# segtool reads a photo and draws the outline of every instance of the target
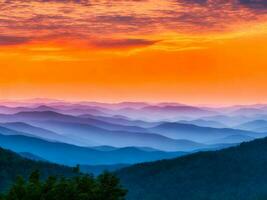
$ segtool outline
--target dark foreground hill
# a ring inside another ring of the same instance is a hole
[[[255,140],[255,141],[244,143],[236,147],[232,147],[228,149],[212,152],[202,152],[193,154],[175,159],[148,163],[136,165],[118,171],[117,174],[121,179],[122,183],[129,191],[128,200],[192,200],[256,200],[267,199],[267,138]]]
[[[74,173],[72,168],[49,163],[45,162],[39,162],[26,159],[10,151],[0,148],[0,191],[2,191],[6,189],[16,178],[19,175],[26,177],[34,170],[38,169],[41,173],[42,177],[43,178],[47,177],[51,175],[56,175],[69,177],[71,176],[78,175]]]

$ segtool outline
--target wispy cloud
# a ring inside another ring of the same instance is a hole
[[[0,32],[6,34],[0,37],[0,45],[12,45],[25,43],[31,41],[37,42],[47,40],[60,40],[64,39],[70,41],[78,39],[87,43],[89,39],[91,45],[103,48],[121,48],[154,45],[157,41],[144,39],[123,39],[126,38],[149,38],[150,35],[156,35],[164,32],[182,34],[200,34],[210,32],[222,32],[231,30],[243,24],[264,21],[267,17],[265,10],[267,4],[267,0],[160,0],[156,1],[148,0],[118,0],[114,1],[96,0],[74,0],[70,1],[66,0],[18,0],[14,1],[0,1],[0,7],[1,11],[0,16]],[[112,38],[107,40],[101,38]]]
[[[21,36],[4,35],[0,35],[0,45],[16,45],[26,43],[30,41],[30,38]]]
[[[144,47],[152,45],[159,41],[157,41],[142,39],[101,39],[103,40],[93,41],[89,44],[97,48],[127,48],[140,47]]]
[[[239,0],[240,4],[241,4],[253,9],[259,9],[264,10],[262,9],[267,9],[267,1],[265,0]]]

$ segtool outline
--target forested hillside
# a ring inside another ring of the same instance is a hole
[[[180,200],[248,200],[267,199],[267,138],[255,140],[251,142],[243,143],[239,146],[223,150],[212,152],[202,152],[174,159],[135,165],[118,171],[117,174],[121,179],[122,183],[129,191],[128,200]]]
[[[41,178],[45,178],[51,175],[60,175],[68,177],[70,177],[78,174],[71,168],[55,164],[44,162],[39,162],[30,160],[23,158],[16,154],[10,151],[0,148],[0,191],[4,190],[15,180],[18,175],[20,175],[24,177],[28,177],[32,171],[36,170],[37,169],[39,170],[41,174]]]
[[[3,200],[78,200],[123,200],[127,191],[121,187],[119,179],[112,174],[107,172],[103,173],[96,177],[89,174],[86,175],[79,172],[79,167],[72,168],[46,162],[35,161],[26,159],[10,151],[0,148],[0,199]]]

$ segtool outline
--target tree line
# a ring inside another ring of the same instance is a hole
[[[16,181],[9,188],[9,189],[0,196],[0,200],[124,200],[126,195],[127,191],[121,186],[118,178],[112,174],[108,172],[103,173],[97,177],[95,177],[92,175],[88,175],[80,174],[79,176],[69,177],[67,178],[63,176],[59,177],[55,176],[50,176],[44,180],[41,180],[40,176],[40,172],[36,170],[37,171],[32,172],[28,179],[26,180],[21,176],[17,177]]]

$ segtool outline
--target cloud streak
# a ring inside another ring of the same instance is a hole
[[[6,46],[13,45],[17,45],[26,43],[30,42],[30,38],[18,36],[4,35],[0,35],[0,46],[2,45]]]
[[[149,40],[143,39],[102,39],[104,40],[95,41],[91,42],[90,46],[91,45],[97,48],[112,48],[110,49],[117,48],[129,48],[140,47],[144,47],[152,45],[158,42],[158,41]]]
[[[152,35],[158,35],[169,32],[179,34],[200,34],[212,32],[220,33],[231,30],[249,22],[256,23],[266,20],[265,8],[267,8],[267,0],[158,0],[157,2],[150,0],[119,0],[115,1],[95,0],[74,0],[70,1],[64,0],[17,0],[15,1],[4,1],[0,2],[1,13],[0,14],[0,32],[5,33],[0,39],[0,45],[15,45],[29,42],[30,40],[35,42],[47,40],[60,40],[65,39],[69,41],[74,40],[84,41],[85,43],[93,37],[96,41],[89,41],[92,46],[107,48],[121,48],[153,45],[157,43],[154,39],[148,40],[142,38],[148,38]],[[142,39],[123,39],[128,38],[140,38]],[[108,40],[103,40],[103,38],[111,38]],[[257,11],[261,8],[261,12]]]
[[[239,0],[240,4],[241,4],[253,9],[258,9],[262,10],[267,9],[267,1],[265,0]]]

